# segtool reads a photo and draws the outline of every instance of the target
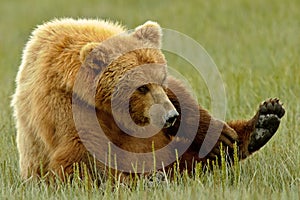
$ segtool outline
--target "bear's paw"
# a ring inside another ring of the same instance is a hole
[[[255,129],[254,131],[250,137],[250,142],[248,148],[249,152],[253,152],[259,149],[267,143],[275,133],[276,132],[278,128],[280,123],[280,119],[284,116],[285,112],[285,110],[282,103],[280,102],[278,98],[272,98],[265,101],[259,106],[258,115],[256,119]]]

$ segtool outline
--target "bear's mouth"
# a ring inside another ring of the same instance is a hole
[[[164,124],[164,128],[168,128],[174,126],[175,122],[176,122],[178,115],[177,113],[173,115],[173,116],[166,119]]]
[[[173,109],[173,110],[168,111],[164,117],[164,128],[168,128],[174,126],[175,123],[179,115],[179,113],[175,110],[177,109]]]

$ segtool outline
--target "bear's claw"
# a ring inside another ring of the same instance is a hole
[[[250,137],[250,142],[248,148],[249,153],[256,151],[266,144],[275,133],[277,130],[279,126],[280,122],[280,118],[284,117],[285,112],[285,108],[284,110],[283,105],[278,98],[272,98],[265,101],[261,104],[259,108],[258,113],[256,120],[255,129]]]

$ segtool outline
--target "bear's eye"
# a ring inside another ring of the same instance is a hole
[[[142,93],[145,94],[149,91],[149,88],[145,85],[138,87],[137,90]]]

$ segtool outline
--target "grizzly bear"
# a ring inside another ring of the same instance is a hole
[[[278,98],[271,98],[261,104],[253,118],[249,120],[239,120],[226,123],[214,118],[198,104],[182,82],[167,73],[166,60],[160,49],[161,45],[162,30],[157,23],[149,21],[132,31],[128,31],[120,25],[102,20],[68,19],[61,19],[52,21],[40,26],[34,31],[24,50],[22,61],[16,80],[16,90],[12,100],[17,132],[17,143],[20,159],[19,163],[22,178],[37,177],[50,177],[57,176],[63,180],[74,173],[75,165],[84,166],[85,172],[80,175],[95,179],[94,172],[106,175],[113,170],[115,174],[125,176],[134,173],[146,173],[152,170],[171,170],[175,162],[179,164],[178,168],[192,173],[195,163],[202,163],[205,167],[208,160],[216,160],[221,156],[220,143],[222,143],[230,162],[233,158],[233,146],[237,143],[239,159],[244,159],[265,145],[277,130],[285,111]]]

